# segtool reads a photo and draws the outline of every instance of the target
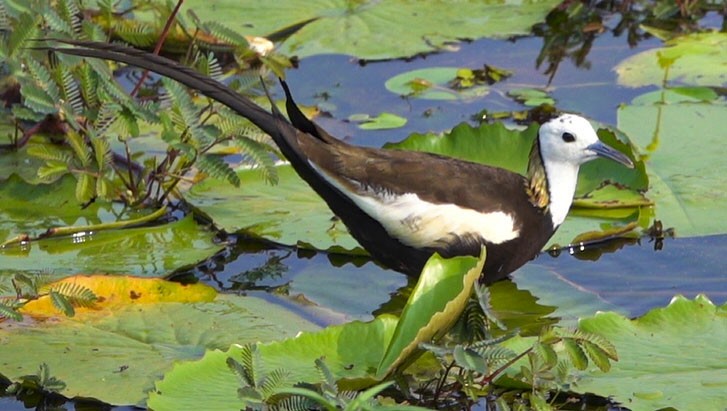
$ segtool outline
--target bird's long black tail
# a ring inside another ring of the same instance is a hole
[[[59,39],[52,39],[53,42],[69,45],[74,47],[37,47],[41,49],[47,49],[66,54],[111,60],[152,71],[177,81],[226,106],[249,120],[263,131],[271,136],[289,161],[294,162],[304,156],[299,151],[296,142],[291,140],[293,130],[281,130],[281,127],[292,128],[291,124],[274,108],[272,114],[248,99],[221,83],[201,74],[188,67],[167,58],[136,49],[116,44],[86,41]],[[291,102],[296,111],[296,115],[303,118],[298,121],[307,127],[314,127],[312,122],[303,116],[295,105]],[[310,133],[314,136],[319,137],[314,133]]]

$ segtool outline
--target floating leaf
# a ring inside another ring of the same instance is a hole
[[[558,0],[532,0],[525,3],[516,0],[466,2],[451,0],[432,2],[414,2],[403,0],[394,0],[382,2],[352,2],[345,0],[302,2],[295,0],[283,0],[276,2],[274,8],[265,0],[217,0],[214,8],[202,0],[187,0],[182,8],[194,10],[202,21],[218,21],[245,34],[257,36],[266,36],[276,32],[287,31],[292,34],[279,46],[282,53],[302,57],[321,54],[347,54],[363,59],[390,59],[437,51],[464,38],[474,39],[484,37],[507,38],[516,35],[529,33],[533,25],[544,20],[547,13],[558,4]]]
[[[579,392],[588,392],[610,397],[634,411],[669,408],[680,409],[720,410],[727,402],[727,363],[725,359],[724,342],[727,338],[727,305],[718,307],[701,294],[692,301],[677,295],[666,308],[654,309],[642,317],[632,320],[611,312],[598,313],[594,317],[581,320],[580,328],[586,331],[599,334],[616,346],[620,358],[608,373],[595,370],[583,375],[573,388]]]
[[[513,98],[517,101],[527,106],[534,107],[544,104],[553,105],[555,104],[555,100],[544,91],[538,89],[521,88],[517,89],[508,90],[507,95]]]
[[[635,88],[649,85],[682,84],[708,86],[724,86],[727,81],[727,33],[713,32],[695,33],[668,40],[663,48],[650,49],[630,57],[618,64],[615,69],[618,74],[618,83]]]
[[[461,69],[454,67],[434,67],[430,68],[418,69],[399,74],[386,81],[385,85],[388,90],[394,93],[404,96],[422,99],[443,100],[473,99],[485,96],[489,91],[488,87],[484,86],[475,86],[467,88],[457,89],[452,88],[448,85],[457,78],[458,74]]]
[[[66,397],[91,397],[115,405],[143,405],[154,381],[162,376],[176,361],[200,358],[206,349],[221,349],[236,343],[267,341],[293,336],[300,331],[311,331],[319,328],[288,310],[266,300],[250,296],[215,295],[213,288],[202,284],[185,286],[156,279],[104,276],[81,276],[66,280],[85,284],[101,297],[93,309],[77,308],[75,317],[67,318],[57,314],[53,321],[43,321],[19,326],[8,321],[0,322],[0,344],[2,348],[0,374],[13,381],[36,370],[39,362],[46,362],[53,376],[65,382],[67,386],[59,392]],[[25,312],[45,315],[47,308],[30,306]],[[233,381],[235,376],[226,369]]]
[[[44,270],[52,270],[54,275],[65,275],[81,272],[117,272],[149,276],[162,276],[180,267],[198,262],[221,250],[223,246],[214,242],[214,233],[199,226],[191,215],[179,221],[150,227],[82,232],[71,236],[47,238],[20,245],[12,245],[0,249],[0,267],[34,275]],[[0,183],[0,242],[24,233],[35,237],[54,227],[100,224],[132,219],[148,215],[149,211],[125,208],[120,204],[96,202],[82,209],[74,197],[76,180],[68,174],[53,184],[31,185],[14,175]]]
[[[366,323],[357,321],[337,326],[330,326],[318,332],[303,332],[294,338],[258,345],[262,365],[268,370],[283,369],[289,372],[292,380],[315,384],[322,382],[321,372],[316,366],[316,360],[323,357],[328,370],[337,381],[340,389],[362,389],[378,382],[377,369],[387,355],[385,372],[399,360],[403,350],[411,344],[405,337],[414,337],[404,329],[414,329],[416,324],[429,324],[425,333],[437,332],[432,323],[432,317],[438,317],[449,308],[453,310],[444,316],[444,320],[435,318],[434,323],[444,326],[462,302],[449,303],[447,296],[459,300],[470,295],[464,291],[477,278],[484,260],[478,260],[472,257],[462,257],[446,260],[434,255],[419,279],[418,296],[409,299],[413,306],[408,311],[406,322],[403,327],[397,327],[398,319],[390,315],[384,315]],[[238,362],[242,361],[243,347],[234,344],[227,353],[217,351],[208,352],[203,359],[195,362],[179,364],[156,385],[156,391],[152,392],[147,405],[153,409],[199,408],[209,410],[237,409],[241,406],[236,392],[241,384],[226,364],[228,356]],[[393,340],[395,329],[399,329],[395,343]]]
[[[344,226],[333,214],[324,203],[295,172],[290,165],[276,167],[279,183],[273,187],[261,180],[258,172],[254,170],[241,170],[237,172],[241,188],[235,188],[226,183],[208,179],[194,186],[188,196],[188,201],[208,215],[219,225],[229,232],[241,231],[287,245],[300,245],[322,250],[333,249],[361,254],[363,252]]]
[[[96,297],[96,301],[76,310],[81,313],[96,312],[102,309],[107,310],[112,310],[133,304],[146,304],[158,302],[208,302],[213,300],[217,294],[213,288],[203,284],[195,284],[185,285],[160,279],[106,275],[76,275],[59,280],[44,287],[51,290],[55,290],[70,299],[74,295],[62,290],[67,290],[71,287],[89,292]],[[22,308],[21,313],[37,316],[46,316],[55,314],[52,303],[52,298],[45,296],[35,300],[31,301]],[[90,299],[87,294],[86,300]]]
[[[382,113],[377,116],[373,117],[366,114],[356,115],[356,114],[349,116],[349,121],[355,122],[359,123],[359,128],[367,130],[376,130],[397,128],[402,127],[406,124],[407,120],[406,118],[390,113]]]
[[[650,180],[649,195],[655,202],[655,218],[662,221],[665,227],[674,227],[677,235],[688,236],[727,233],[727,220],[724,206],[727,202],[727,192],[724,188],[727,173],[726,150],[723,130],[727,129],[727,103],[723,99],[712,101],[694,101],[693,97],[688,97],[667,91],[649,93],[636,98],[634,104],[621,106],[618,111],[619,128],[624,131],[639,148],[646,162]]]

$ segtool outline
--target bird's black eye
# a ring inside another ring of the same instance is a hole
[[[572,134],[568,132],[564,132],[562,135],[562,138],[564,142],[574,142],[575,140],[575,136]]]

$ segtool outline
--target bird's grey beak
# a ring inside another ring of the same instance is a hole
[[[587,147],[587,149],[593,152],[598,156],[610,159],[620,163],[624,165],[629,168],[634,168],[634,164],[627,156],[611,147],[599,141]]]

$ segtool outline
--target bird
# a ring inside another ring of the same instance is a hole
[[[601,142],[589,121],[575,114],[565,113],[541,124],[531,150],[526,175],[482,164],[425,152],[364,147],[349,144],[331,135],[303,114],[295,102],[288,84],[279,79],[285,95],[287,118],[273,103],[270,112],[221,83],[167,58],[122,45],[90,41],[53,39],[61,45],[41,47],[57,52],[84,57],[111,60],[151,71],[172,79],[228,107],[271,136],[281,152],[297,173],[324,201],[371,257],[385,267],[416,277],[434,252],[445,258],[467,255],[479,256],[483,245],[488,250],[480,281],[490,283],[503,279],[536,256],[566,218],[574,197],[579,166],[601,156],[633,169],[633,162],[628,156]]]

